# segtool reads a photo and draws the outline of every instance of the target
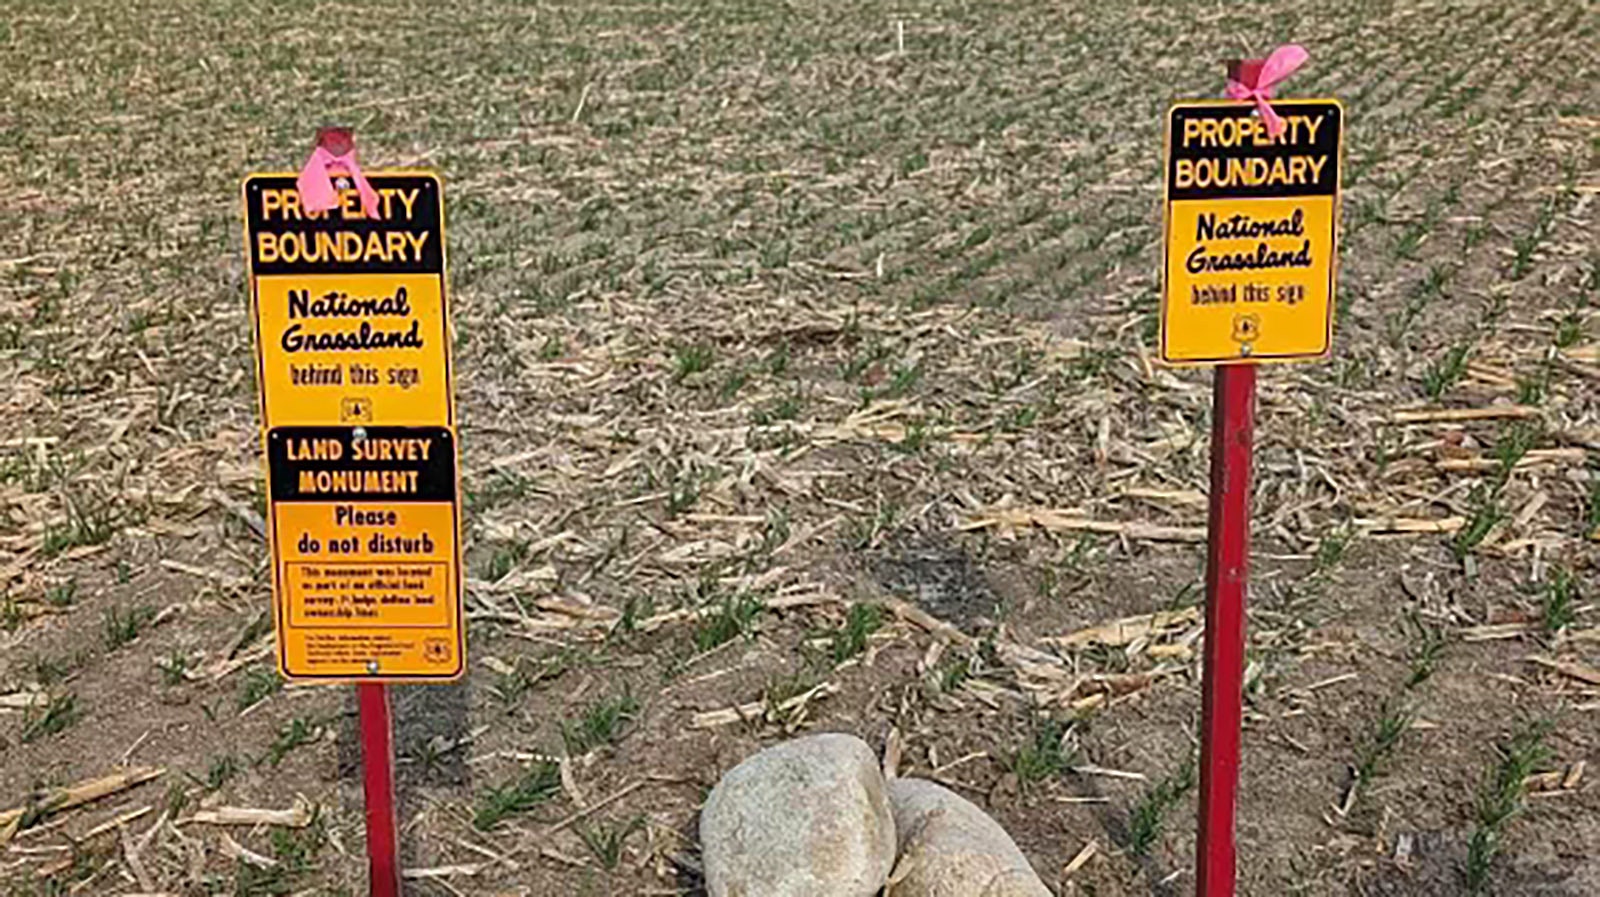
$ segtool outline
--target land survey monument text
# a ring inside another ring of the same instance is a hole
[[[313,678],[450,678],[461,672],[464,651],[459,593],[459,521],[454,433],[446,427],[274,427],[267,436],[271,526],[275,557],[280,663],[291,675]]]
[[[1169,112],[1166,147],[1165,257],[1160,357],[1170,364],[1214,364],[1321,358],[1331,350],[1337,243],[1342,107],[1334,100],[1273,101],[1286,127],[1275,137],[1247,105],[1222,102],[1180,103]]]

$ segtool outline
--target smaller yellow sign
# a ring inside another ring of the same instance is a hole
[[[1324,358],[1331,350],[1339,210],[1339,178],[1343,109],[1336,100],[1289,100],[1272,102],[1286,127],[1274,138],[1249,104],[1218,102],[1178,103],[1169,112],[1166,147],[1165,261],[1161,321],[1161,360],[1171,365],[1207,365]]]
[[[331,680],[447,680],[460,676],[464,667],[464,639],[460,592],[458,476],[454,433],[446,427],[277,427],[267,432],[271,539],[280,669],[286,677]]]

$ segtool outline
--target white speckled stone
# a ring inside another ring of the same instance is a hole
[[[1052,897],[1051,892],[1041,881],[1022,852],[1000,825],[975,805],[937,783],[909,778],[892,780],[888,787],[899,840],[899,855],[888,893],[892,897]]]
[[[706,886],[711,897],[874,897],[883,886],[894,863],[896,842],[893,816],[880,770],[872,750],[857,737],[840,734],[822,734],[784,742],[753,755],[725,775],[706,800],[699,824]]]

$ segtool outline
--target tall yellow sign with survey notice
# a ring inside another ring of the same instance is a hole
[[[1274,100],[1271,104],[1285,125],[1274,137],[1251,106],[1224,101],[1179,103],[1170,109],[1166,133],[1165,260],[1161,320],[1161,359],[1171,365],[1207,365],[1325,358],[1331,349],[1336,271],[1343,108],[1336,100]]]
[[[269,524],[279,668],[289,678],[332,680],[450,680],[464,672],[465,644],[460,589],[460,520],[458,454],[450,361],[451,331],[446,286],[442,185],[436,176],[421,171],[368,174],[378,200],[371,218],[354,188],[339,190],[336,208],[313,212],[302,206],[294,174],[253,174],[244,182],[244,208],[261,416],[268,478]]]

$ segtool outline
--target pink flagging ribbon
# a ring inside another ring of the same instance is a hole
[[[1290,44],[1278,48],[1265,61],[1250,60],[1240,63],[1237,73],[1239,80],[1229,76],[1226,91],[1229,98],[1255,102],[1260,115],[1267,126],[1269,135],[1276,137],[1284,131],[1285,124],[1268,103],[1273,94],[1273,87],[1301,66],[1309,57],[1308,52],[1299,44]]]
[[[337,155],[319,144],[313,151],[296,179],[302,207],[308,211],[326,211],[336,208],[341,201],[332,183],[331,170],[341,169],[349,175],[360,196],[365,216],[373,220],[380,217],[379,196],[364,175],[356,159],[356,153],[353,146],[344,153]]]

